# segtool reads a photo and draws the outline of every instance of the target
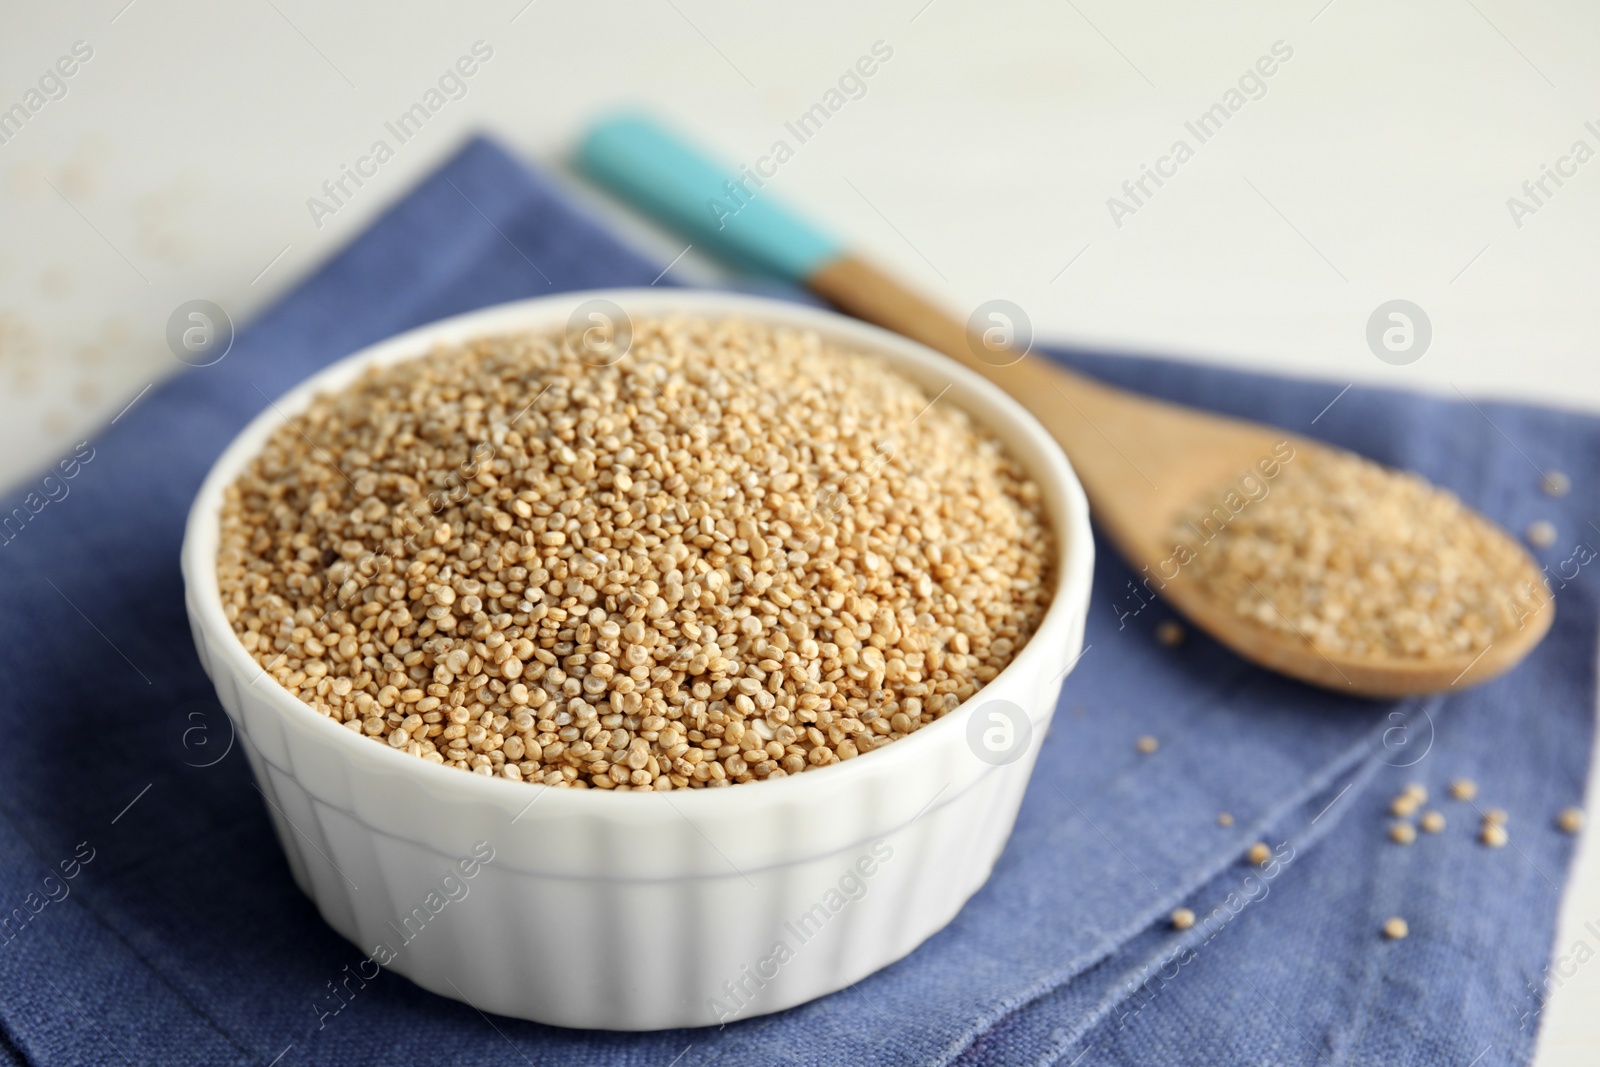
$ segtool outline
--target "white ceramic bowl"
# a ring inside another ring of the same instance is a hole
[[[419,328],[343,359],[298,386],[257,417],[218,458],[192,505],[182,555],[187,607],[198,650],[262,790],[295,879],[331,925],[378,965],[385,965],[430,990],[492,1012],[570,1027],[639,1030],[704,1025],[776,1011],[843,988],[905,955],[947,924],[986,879],[1009,834],[1065,674],[1082,647],[1093,549],[1084,493],[1059,448],[1025,409],[978,376],[913,341],[838,315],[791,304],[714,292],[617,290],[561,294],[487,309]],[[898,742],[846,762],[775,781],[654,794],[556,789],[475,775],[405,756],[313,713],[263,672],[235,636],[222,611],[215,570],[222,494],[286,416],[303,410],[315,394],[346,386],[367,367],[417,357],[437,345],[502,332],[561,329],[579,303],[597,296],[613,301],[635,317],[679,311],[800,326],[887,359],[897,370],[964,409],[1003,441],[1041,487],[1057,539],[1055,596],[1039,630],[1010,665],[962,707]]]

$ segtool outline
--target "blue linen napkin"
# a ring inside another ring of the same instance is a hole
[[[1584,796],[1595,694],[1596,582],[1573,543],[1600,544],[1587,510],[1600,457],[1600,420],[1517,405],[1477,405],[1354,387],[1316,422],[1338,387],[1143,359],[1068,353],[1060,357],[1108,381],[1317,434],[1391,464],[1415,468],[1514,529],[1548,517],[1568,547],[1547,551],[1558,609],[1554,631],[1523,668],[1489,686],[1425,700],[1374,703],[1307,688],[1249,666],[1201,635],[1170,649],[1152,637],[1164,607],[1129,608],[1129,570],[1110,550],[1099,553],[1086,651],[1069,680],[1012,838],[991,879],[950,926],[909,957],[845,991],[781,1014],[708,1029],[639,1034],[570,1031],[480,1014],[387,973],[351,993],[334,989],[364,954],[328,929],[292,883],[257,792],[190,644],[177,564],[184,512],[206,469],[234,433],[272,398],[331,360],[403,329],[471,308],[562,289],[649,284],[660,269],[624,247],[491,142],[474,141],[240,337],[224,361],[165,382],[54,472],[4,504],[0,552],[0,689],[7,726],[0,779],[0,1063],[327,1064],[358,1063],[705,1064],[1524,1063],[1531,1053],[1557,906],[1573,843],[1550,825],[1554,812]],[[1386,802],[1410,780],[1425,782],[1450,825],[1406,848],[1386,840]],[[1512,847],[1491,851],[1474,842],[1475,805],[1442,799],[1452,776],[1476,778],[1481,804],[1510,810]],[[1570,472],[1576,491],[1559,501],[1539,494],[1535,466]],[[1190,931],[1172,931],[1164,916],[1184,904],[1201,918]],[[1381,939],[1383,919],[1400,914],[1411,924],[1406,941]],[[1275,852],[1263,870],[1240,860],[1257,839]],[[1134,748],[1144,733],[1162,742],[1153,755]]]

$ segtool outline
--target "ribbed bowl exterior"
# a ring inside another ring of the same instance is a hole
[[[357,983],[381,964],[430,990],[490,1012],[571,1027],[635,1030],[704,1025],[776,1011],[843,988],[907,954],[947,923],[986,880],[1008,836],[1065,676],[1082,646],[1093,550],[1082,493],[1062,456],[1029,415],[987,383],[912,342],[825,312],[725,294],[666,294],[623,290],[543,298],[465,316],[401,336],[335,364],[278,402],[278,411],[297,412],[316,393],[345,384],[371,362],[392,362],[471,335],[560,326],[579,302],[602,295],[634,313],[728,314],[809,327],[888,358],[904,373],[937,389],[950,382],[952,398],[1003,439],[1041,486],[1059,541],[1056,597],[1038,633],[1007,668],[967,704],[899,742],[844,763],[774,782],[649,794],[554,789],[467,774],[400,754],[316,715],[265,674],[236,639],[222,612],[215,572],[221,494],[282,418],[269,409],[220,458],[195,501],[184,546],[186,600],[197,649],[251,766],[297,883],[331,926],[368,958],[340,979]],[[1028,722],[1003,760],[977,743],[972,716],[999,699],[1023,710]]]

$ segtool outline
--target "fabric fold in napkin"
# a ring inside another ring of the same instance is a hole
[[[69,493],[6,532],[0,548],[0,669],[7,742],[0,750],[0,916],[0,1062],[213,1064],[406,1063],[582,1065],[945,1064],[1524,1063],[1531,1054],[1551,937],[1574,840],[1553,828],[1554,813],[1583,799],[1595,699],[1596,577],[1586,565],[1600,534],[1586,510],[1600,466],[1600,420],[1518,405],[1463,403],[1371,389],[1332,386],[1145,359],[1066,352],[1059,357],[1109,382],[1322,436],[1381,461],[1418,470],[1514,530],[1547,518],[1563,538],[1545,551],[1558,616],[1550,637],[1517,672],[1477,689],[1406,702],[1372,702],[1311,689],[1250,666],[1197,633],[1175,648],[1154,639],[1166,607],[1129,598],[1133,575],[1109,548],[1099,552],[1086,650],[1069,679],[1011,840],[991,879],[949,926],[906,959],[842,992],[784,1013],[713,1028],[645,1034],[570,1031],[481,1014],[386,973],[331,1009],[334,984],[363,953],[330,931],[292,883],[261,801],[190,644],[177,561],[185,511],[206,469],[248,418],[327,362],[399,331],[476,307],[568,289],[652,284],[659,272],[491,142],[475,140],[247,330],[222,362],[159,384],[114,425],[81,446]],[[1423,782],[1449,825],[1405,848],[1387,840],[1387,801],[1410,781]],[[1510,810],[1512,846],[1491,851],[1476,842],[1477,804]],[[1540,469],[1570,473],[1574,492],[1558,499],[1539,492]],[[1449,779],[1476,779],[1476,803],[1448,800]],[[1391,914],[1407,918],[1410,937],[1388,942],[1379,929]],[[1195,927],[1175,931],[1166,916],[1181,905],[1197,914]],[[1273,853],[1260,868],[1243,859],[1257,840]],[[3,507],[28,509],[28,485]]]

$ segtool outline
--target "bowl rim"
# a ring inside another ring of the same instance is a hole
[[[420,357],[440,345],[511,332],[560,328],[578,304],[597,299],[611,300],[635,316],[697,315],[710,318],[739,317],[771,325],[814,330],[833,341],[883,359],[927,389],[923,378],[936,374],[1000,412],[1006,426],[963,403],[960,407],[988,433],[1023,439],[1026,451],[1006,440],[1005,448],[1040,487],[1055,538],[1055,579],[1051,603],[1031,638],[1001,671],[953,710],[898,741],[852,759],[777,780],[746,783],[741,787],[674,789],[665,793],[688,814],[734,803],[789,807],[803,805],[807,795],[847,787],[851,777],[894,777],[900,767],[952,742],[985,695],[1005,681],[1040,673],[1039,661],[1049,657],[1049,640],[1065,641],[1088,606],[1094,554],[1087,498],[1064,452],[1028,409],[986,379],[944,355],[906,337],[832,311],[790,301],[715,290],[612,288],[569,291],[495,305],[430,322],[368,345],[325,366],[268,403],[232,439],[210,467],[189,509],[181,552],[181,567],[190,614],[212,639],[206,645],[223,660],[208,667],[231,672],[301,734],[317,731],[340,761],[379,775],[413,775],[436,791],[454,791],[460,801],[487,804],[522,815],[539,798],[540,819],[570,815],[621,819],[653,817],[656,806],[640,802],[635,791],[560,788],[481,775],[418,759],[374,743],[315,711],[286,690],[251,657],[225,617],[214,563],[219,548],[221,496],[278,427],[319,394],[347,386],[369,367]],[[1052,708],[1026,710],[1035,724],[1054,712]],[[1069,674],[1082,655],[1079,651],[1053,679]],[[1005,769],[1003,765],[983,768],[984,774]]]

